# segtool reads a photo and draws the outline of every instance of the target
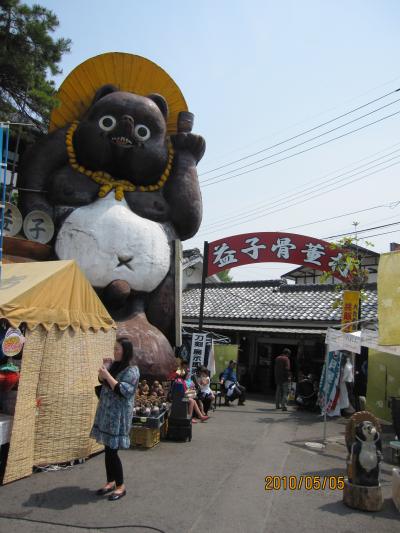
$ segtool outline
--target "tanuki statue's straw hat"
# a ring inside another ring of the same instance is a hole
[[[62,84],[57,95],[59,105],[51,112],[49,132],[62,127],[75,120],[79,120],[89,107],[97,90],[105,84],[114,84],[119,90],[131,92],[144,96],[153,93],[161,94],[167,101],[169,108],[169,114],[167,126],[168,133],[176,133],[178,114],[183,111],[189,111],[186,102],[179,88],[172,78],[160,67],[151,61],[138,55],[116,52],[110,52],[95,56],[78,65],[67,77]]]

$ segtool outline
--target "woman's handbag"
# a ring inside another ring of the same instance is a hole
[[[94,387],[95,393],[98,399],[100,399],[100,397],[102,385],[98,385]]]

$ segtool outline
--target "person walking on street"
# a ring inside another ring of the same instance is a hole
[[[118,454],[119,448],[126,449],[130,447],[130,439],[129,434],[131,427],[135,394],[139,380],[140,373],[138,367],[131,365],[134,354],[132,345],[130,341],[123,339],[115,342],[114,355],[114,360],[108,370],[104,363],[99,370],[99,380],[102,384],[98,406],[90,436],[105,447],[105,464],[107,483],[96,492],[100,496],[111,493],[108,498],[111,502],[117,500],[126,495],[126,489],[124,483],[122,464]]]
[[[276,409],[282,408],[282,411],[287,411],[287,406],[288,389],[290,373],[290,359],[291,351],[286,347],[282,352],[275,360],[275,364],[274,371],[275,375],[276,391]]]

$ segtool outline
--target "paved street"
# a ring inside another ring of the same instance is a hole
[[[261,398],[248,400],[245,407],[220,407],[206,424],[197,424],[193,429],[192,443],[163,442],[151,450],[129,450],[121,453],[128,491],[127,496],[118,502],[103,501],[92,492],[104,482],[104,459],[102,454],[81,465],[62,471],[41,473],[0,488],[0,532],[42,532],[123,531],[177,533],[205,533],[320,532],[399,532],[400,517],[390,499],[390,464],[383,465],[384,509],[378,513],[364,513],[351,510],[342,505],[340,490],[301,491],[264,491],[264,477],[270,474],[283,475],[302,474],[324,476],[343,475],[346,453],[343,441],[344,424],[330,420],[328,427],[329,443],[323,452],[306,447],[303,443],[320,439],[322,435],[322,422],[317,415],[297,412],[292,407],[287,414],[275,410],[271,402]]]

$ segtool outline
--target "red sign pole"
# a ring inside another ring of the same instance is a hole
[[[208,265],[208,261],[209,245],[207,241],[204,242],[203,259],[202,279],[201,286],[200,304],[199,323],[198,328],[200,333],[203,328],[204,303],[205,297],[205,282],[207,277]]]

